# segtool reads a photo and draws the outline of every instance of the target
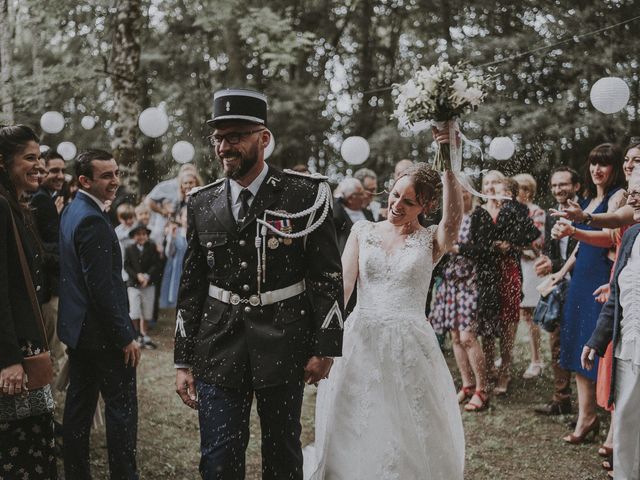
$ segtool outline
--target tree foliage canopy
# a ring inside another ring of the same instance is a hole
[[[487,145],[492,137],[510,135],[517,143],[517,155],[505,164],[485,160],[483,166],[497,167],[510,174],[528,170],[543,179],[551,166],[562,163],[582,168],[587,152],[601,141],[625,142],[630,135],[640,135],[640,84],[637,55],[640,19],[586,37],[581,35],[634,18],[638,13],[634,0],[588,0],[577,3],[564,0],[485,1],[369,0],[142,0],[139,62],[137,78],[139,108],[161,105],[171,118],[169,132],[155,141],[138,134],[135,154],[144,190],[176,168],[169,151],[177,140],[188,140],[196,146],[197,164],[211,177],[217,173],[206,138],[210,132],[204,121],[210,116],[213,91],[223,87],[247,87],[265,91],[270,99],[270,126],[278,143],[272,161],[285,168],[302,162],[337,179],[349,169],[339,157],[340,140],[352,134],[367,137],[372,147],[367,165],[384,176],[400,158],[424,159],[432,156],[430,133],[406,135],[390,117],[394,107],[390,85],[405,81],[417,67],[445,60],[479,66],[495,77],[487,102],[477,112],[462,120],[465,133]],[[90,2],[9,0],[12,50],[11,92],[16,121],[36,125],[42,112],[55,109],[64,113],[68,125],[59,135],[45,135],[42,142],[54,146],[67,139],[81,147],[110,145],[120,133],[115,128],[112,48],[118,25],[118,3],[96,0]],[[590,86],[601,76],[622,77],[632,90],[628,108],[615,115],[598,113],[589,102]],[[100,119],[93,131],[82,130],[79,119],[86,114]],[[472,155],[468,164],[479,164],[480,158]]]

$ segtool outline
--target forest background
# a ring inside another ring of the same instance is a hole
[[[462,129],[469,138],[479,140],[485,151],[493,136],[510,136],[517,144],[514,158],[500,163],[467,150],[466,166],[500,169],[508,175],[528,171],[545,183],[551,167],[565,163],[583,171],[587,152],[605,140],[623,144],[632,136],[640,136],[640,84],[637,55],[640,35],[640,19],[589,35],[582,35],[637,17],[639,8],[634,0],[533,1],[439,0],[108,0],[70,1],[0,0],[0,123],[20,122],[38,127],[41,114],[49,110],[62,111],[67,125],[59,135],[43,134],[41,143],[54,146],[68,139],[81,149],[93,146],[112,149],[126,173],[128,188],[143,195],[159,180],[173,175],[179,166],[171,158],[171,145],[185,139],[196,146],[195,162],[209,181],[219,174],[208,141],[213,92],[224,87],[244,87],[265,91],[270,101],[269,124],[277,143],[271,162],[284,168],[303,163],[337,181],[352,168],[340,158],[339,148],[343,139],[354,134],[368,138],[372,154],[364,165],[375,170],[386,181],[398,159],[432,159],[430,132],[411,134],[400,130],[393,114],[392,84],[406,81],[417,68],[442,61],[465,62],[495,77],[486,102],[478,111],[462,119]],[[590,86],[604,75],[624,78],[632,93],[627,107],[620,113],[605,116],[589,103]],[[138,113],[150,106],[161,106],[169,115],[170,129],[159,139],[146,138],[137,127]],[[87,131],[79,125],[84,115],[94,116],[98,125]]]

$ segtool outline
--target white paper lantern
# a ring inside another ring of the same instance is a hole
[[[179,141],[174,144],[171,151],[174,159],[177,163],[184,164],[190,162],[193,158],[195,154],[195,149],[193,145],[189,142],[185,141]]]
[[[592,87],[590,93],[590,100],[594,107],[599,111],[606,114],[611,114],[616,113],[623,109],[628,103],[630,96],[630,91],[628,85],[621,78],[615,77],[604,77],[595,82]]]
[[[515,151],[515,146],[513,141],[508,137],[495,137],[491,142],[489,148],[489,155],[497,160],[506,160],[512,157]]]
[[[57,147],[56,151],[62,156],[65,161],[69,161],[73,159],[77,153],[77,149],[74,143],[67,141],[65,141],[60,143]]]
[[[64,127],[65,123],[64,118],[60,112],[54,111],[49,111],[44,113],[41,117],[40,122],[41,127],[44,132],[52,134],[56,134],[62,131]]]
[[[89,130],[93,129],[96,123],[94,117],[90,116],[84,116],[81,120],[81,125],[85,130]]]
[[[359,165],[365,162],[369,156],[370,152],[370,148],[366,139],[360,136],[353,136],[346,138],[342,144],[340,151],[343,158],[346,162],[352,165]]]
[[[147,136],[153,138],[157,138],[163,135],[167,130],[169,126],[169,119],[164,111],[155,107],[150,107],[141,112],[138,121],[139,129]]]
[[[273,134],[271,132],[270,140],[264,152],[264,158],[265,160],[269,158],[273,153],[275,148],[275,139]]]
[[[50,147],[48,145],[42,144],[39,147],[41,154],[43,154],[50,150]]]

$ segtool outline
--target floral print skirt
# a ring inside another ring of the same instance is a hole
[[[52,414],[44,414],[8,422],[0,422],[0,478],[16,480],[57,480],[53,418]]]

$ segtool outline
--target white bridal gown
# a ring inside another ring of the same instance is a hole
[[[345,323],[343,356],[336,359],[328,379],[319,383],[316,407],[316,445],[305,448],[305,478],[315,480],[462,480],[464,465],[464,433],[453,381],[438,344],[434,331],[425,318],[425,305],[433,268],[432,247],[436,227],[421,229],[408,236],[403,247],[390,254],[382,249],[378,231],[374,223],[359,221],[351,230],[357,234],[359,247],[359,268],[357,306]]]

